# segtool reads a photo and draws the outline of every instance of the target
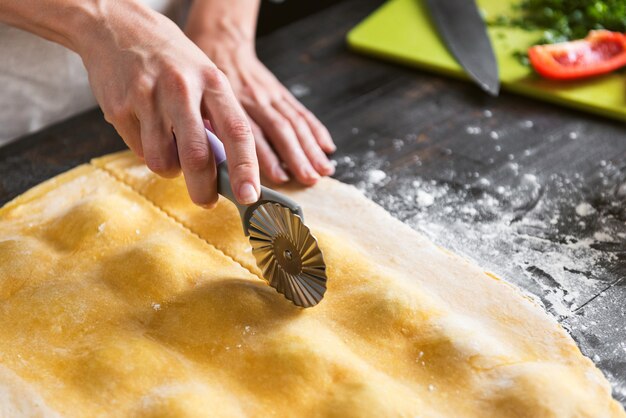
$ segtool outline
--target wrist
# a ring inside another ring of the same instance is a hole
[[[206,26],[201,29],[192,26],[185,29],[185,34],[220,68],[224,69],[223,66],[227,66],[243,57],[256,56],[254,38],[235,29],[231,25],[229,28],[226,20],[221,20],[221,22],[213,25]]]
[[[246,51],[254,51],[255,45],[256,22],[260,0],[193,0],[185,30],[188,37],[202,48],[207,53],[211,53],[210,49],[216,48],[222,51],[232,51],[240,49]]]
[[[63,11],[68,17],[65,19],[55,19],[58,26],[57,32],[61,35],[62,40],[58,42],[82,56],[81,52],[84,48],[85,41],[92,35],[95,28],[99,27],[102,23],[102,17],[97,3],[92,1],[87,1],[83,2],[76,2]]]
[[[150,39],[150,35],[164,17],[141,3],[134,0],[122,0],[108,1],[98,1],[90,7],[86,7],[81,16],[76,18],[71,28],[71,43],[69,47],[76,52],[85,60],[92,54],[99,54],[109,46],[119,49],[128,49],[139,44],[145,43]]]
[[[195,42],[208,46],[218,46],[222,49],[228,49],[233,50],[243,48],[254,50],[255,44],[255,37],[254,31],[229,16],[222,16],[218,17],[208,18],[203,19],[199,17],[189,19],[185,28],[185,32],[188,37]]]
[[[51,1],[42,4],[32,1],[23,1],[5,2],[0,9],[0,21],[27,31],[64,46],[75,51],[79,49],[81,36],[86,35],[85,28],[93,28],[98,18],[98,2],[93,0],[80,0],[59,2]]]

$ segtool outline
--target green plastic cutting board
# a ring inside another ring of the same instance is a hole
[[[453,76],[468,79],[462,69],[446,49],[430,19],[424,0],[390,0],[352,30],[347,37],[349,46],[357,51],[409,65]],[[507,90],[622,120],[626,120],[626,78],[621,72],[582,81],[568,82],[560,82],[543,79],[534,73],[531,69],[520,64],[512,53],[517,50],[525,50],[534,40],[538,39],[539,34],[515,28],[489,27],[489,34],[497,57],[502,87]],[[479,7],[487,19],[503,13],[511,13],[511,6],[515,0],[478,0]]]

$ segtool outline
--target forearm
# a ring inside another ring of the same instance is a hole
[[[260,0],[194,0],[189,15],[185,31],[193,40],[206,36],[213,39],[217,38],[224,43],[231,43],[235,46],[248,45],[254,46],[254,41]]]
[[[137,33],[141,28],[154,23],[157,18],[156,13],[139,2],[132,0],[100,1],[95,0],[5,0],[0,2],[0,21],[30,32],[71,49],[80,54],[87,51],[97,49],[95,46],[102,41],[111,40],[124,42],[123,37],[129,45],[133,39],[132,32]]]
[[[138,0],[0,0],[0,20],[69,47],[80,54],[89,75],[89,82],[107,121],[114,125],[118,133],[136,154],[143,157],[148,167],[163,176],[171,177],[182,169],[191,200],[200,205],[208,207],[217,201],[215,161],[209,149],[203,119],[207,119],[223,141],[228,159],[231,185],[239,203],[248,205],[257,201],[260,190],[259,172],[253,136],[246,116],[224,75],[207,56],[170,20],[145,6]]]

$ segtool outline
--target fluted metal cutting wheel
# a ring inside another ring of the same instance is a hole
[[[322,253],[315,238],[299,216],[295,214],[288,208],[277,203],[265,203],[258,206],[250,218],[248,230],[253,253],[265,279],[279,292],[298,306],[307,307],[313,306],[320,302],[326,290],[326,267]]]

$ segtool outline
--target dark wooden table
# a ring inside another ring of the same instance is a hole
[[[605,372],[614,386],[614,396],[626,405],[626,125],[505,93],[498,98],[486,97],[474,85],[384,63],[348,52],[343,39],[347,31],[382,2],[373,0],[346,1],[261,39],[258,43],[260,56],[286,85],[327,124],[338,145],[336,178],[354,184],[396,216],[429,236],[435,241],[474,260],[532,294],[571,333],[583,351]],[[125,148],[122,142],[96,109],[0,148],[0,204],[42,181],[96,156]]]

